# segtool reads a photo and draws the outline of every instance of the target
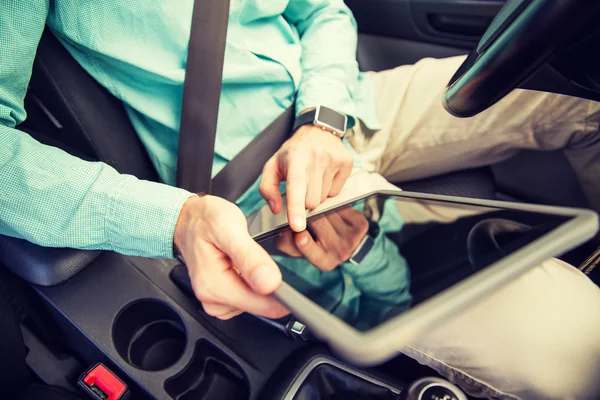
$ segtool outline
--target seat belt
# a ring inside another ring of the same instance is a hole
[[[194,3],[184,85],[178,149],[177,185],[189,191],[209,193],[211,186],[211,177],[218,112],[222,82],[223,64],[230,4],[230,0],[196,0]]]
[[[248,189],[260,174],[264,165],[288,138],[293,126],[295,113],[293,105],[282,114],[257,136],[224,167],[211,182],[211,178],[222,78],[229,9],[229,0],[195,0],[184,85],[178,155],[177,186],[198,193],[210,193],[234,202]],[[290,336],[310,341],[312,337],[304,325],[290,317],[275,321],[260,317],[256,317]],[[170,274],[171,279],[185,292],[194,297],[186,267],[181,265],[174,268]]]
[[[227,164],[223,170],[211,181],[213,159],[221,89],[230,0],[196,0],[193,8],[192,21],[185,76],[178,151],[177,186],[196,193],[211,193],[231,201],[237,200],[252,184],[260,174],[264,165],[287,138],[291,131],[294,118],[294,111],[292,106],[274,121],[245,148]]]

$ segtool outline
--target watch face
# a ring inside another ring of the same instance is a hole
[[[318,110],[318,113],[315,118],[319,124],[326,125],[338,131],[343,133],[346,128],[346,122],[347,116],[336,111],[326,107],[320,106]]]

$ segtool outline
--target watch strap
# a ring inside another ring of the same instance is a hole
[[[351,256],[348,261],[355,265],[359,265],[368,254],[375,244],[374,240],[370,235],[366,235],[355,250]]]
[[[354,265],[359,265],[368,254],[375,245],[375,241],[378,236],[380,232],[380,228],[378,224],[374,221],[369,221],[369,228],[367,233],[352,254],[348,261]]]
[[[316,109],[315,109],[308,111],[296,117],[293,127],[293,132],[294,132],[299,128],[304,125],[313,124],[316,114]]]

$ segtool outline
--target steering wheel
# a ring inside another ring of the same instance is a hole
[[[448,84],[443,101],[444,108],[451,114],[458,117],[471,117],[487,109],[525,81],[539,68],[547,62],[561,49],[580,34],[594,22],[600,9],[600,0],[509,0],[492,22],[475,49],[469,55]]]

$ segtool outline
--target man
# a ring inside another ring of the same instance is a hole
[[[226,320],[244,311],[275,317],[287,312],[268,295],[280,284],[281,274],[271,259],[248,235],[244,216],[262,206],[257,183],[234,204],[209,196],[200,197],[174,187],[180,109],[193,0],[119,1],[32,0],[0,2],[0,184],[0,233],[24,238],[43,245],[109,250],[151,257],[173,257],[173,243],[185,258],[196,294],[209,314]],[[287,214],[294,230],[301,232],[305,227],[305,210],[338,193],[352,172],[354,154],[355,168],[377,171],[390,180],[413,178],[499,161],[522,148],[567,148],[581,182],[593,202],[598,206],[598,188],[593,178],[599,169],[597,131],[600,109],[596,104],[562,96],[515,92],[497,106],[471,121],[458,121],[443,112],[437,95],[461,60],[428,61],[375,75],[360,75],[355,60],[356,24],[342,0],[232,0],[213,173],[218,173],[251,139],[294,102],[299,115],[322,104],[347,115],[355,124],[348,138],[361,157],[339,138],[308,124],[299,128],[265,166],[260,191],[275,213],[283,207],[278,184],[287,182]],[[429,364],[474,393],[496,397],[583,397],[595,392],[600,360],[598,319],[594,310],[600,303],[598,290],[573,268],[552,262],[536,269],[510,287],[453,320],[452,326],[405,351],[420,361]],[[123,103],[164,184],[152,183],[121,175],[103,163],[88,163],[38,143],[13,127],[25,119],[23,101],[37,44],[46,23],[83,67]]]

